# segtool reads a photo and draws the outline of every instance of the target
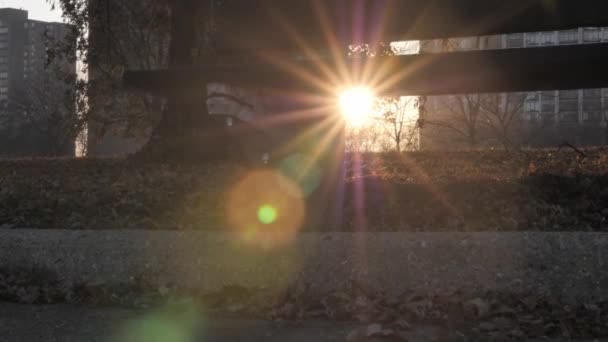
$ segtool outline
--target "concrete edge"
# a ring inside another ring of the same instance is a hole
[[[281,292],[296,282],[305,282],[321,292],[340,291],[355,282],[372,290],[397,294],[407,291],[442,293],[458,290],[467,293],[505,292],[512,293],[548,293],[577,300],[589,298],[602,299],[608,296],[608,233],[353,233],[301,234],[274,246],[275,237],[262,235],[246,240],[234,234],[199,232],[137,231],[7,230],[0,230],[0,269],[41,269],[53,273],[68,286],[91,283],[127,284],[138,278],[154,286],[176,286],[196,289],[203,293],[214,293],[228,286]]]

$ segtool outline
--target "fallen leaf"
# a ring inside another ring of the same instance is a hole
[[[371,337],[381,335],[383,328],[381,324],[370,324],[372,325],[368,325],[366,331],[366,335],[367,337]]]
[[[480,319],[486,316],[489,312],[490,306],[487,302],[480,298],[476,298],[465,303],[464,305],[465,315],[470,318]]]
[[[411,329],[411,327],[408,321],[403,319],[400,319],[395,322],[395,325],[401,329],[402,330],[407,330]]]
[[[346,338],[346,341],[349,342],[354,342],[362,340],[365,337],[361,330],[362,329],[354,329],[350,331]]]

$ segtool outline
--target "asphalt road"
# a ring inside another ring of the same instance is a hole
[[[0,303],[0,342],[86,342],[90,341],[111,342],[179,342],[278,341],[342,341],[355,326],[351,323],[310,322],[302,323],[281,323],[260,321],[229,319],[205,319],[204,315],[191,316],[187,314],[180,316],[156,311],[148,312],[111,308],[89,308],[64,305],[40,306],[31,306]]]
[[[245,341],[250,342],[330,342],[345,341],[350,332],[362,326],[355,323],[343,322],[314,322],[286,323],[252,320],[217,318],[208,318],[203,314],[184,311],[179,312],[130,310],[115,308],[95,308],[66,305],[20,305],[0,302],[0,342],[233,342]],[[408,333],[407,341],[418,342],[443,341],[472,341],[485,340],[462,336],[437,327],[415,327]],[[404,341],[390,338],[370,341]],[[594,341],[608,341],[603,339]]]

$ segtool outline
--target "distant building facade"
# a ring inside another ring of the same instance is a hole
[[[444,149],[493,146],[506,142],[495,136],[499,127],[494,127],[493,118],[509,116],[508,110],[517,110],[509,127],[509,137],[503,137],[512,143],[522,146],[552,146],[566,142],[579,145],[603,145],[608,143],[608,89],[587,89],[583,90],[565,90],[543,91],[518,94],[500,94],[502,104],[489,115],[485,111],[484,101],[489,95],[436,96],[428,98],[424,121],[428,121],[421,133],[421,144],[423,149]],[[608,28],[580,28],[572,30],[510,34],[489,36],[427,41],[421,43],[421,52],[426,53],[488,49],[534,48],[546,46],[603,43],[608,43]],[[473,139],[462,135],[467,135],[467,125],[472,125],[474,120],[477,126],[474,132],[477,136]],[[473,140],[479,146],[470,146]],[[480,108],[474,108],[479,104]],[[479,109],[479,113],[474,112]]]
[[[58,121],[74,113],[68,113],[73,107],[67,103],[70,99],[68,80],[76,78],[76,62],[64,58],[51,61],[49,53],[57,43],[67,38],[71,27],[62,23],[45,22],[28,19],[28,11],[2,7],[0,11],[0,108],[2,112],[0,122],[2,145],[0,149],[0,156],[24,156],[53,155],[74,156],[74,141],[58,141],[63,133]]]

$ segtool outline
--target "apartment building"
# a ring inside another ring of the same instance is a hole
[[[27,11],[9,8],[0,8],[0,108],[4,120],[0,121],[2,125],[0,155],[18,156],[25,155],[46,155],[48,147],[55,142],[43,142],[42,135],[24,131],[22,124],[33,121],[48,113],[42,113],[46,107],[51,112],[53,106],[66,99],[60,98],[68,88],[64,77],[76,76],[76,63],[66,59],[50,61],[48,51],[68,36],[70,28],[66,24],[29,20]],[[74,155],[73,144],[66,143],[61,149],[60,155]],[[61,70],[61,76],[58,75],[57,70]]]

